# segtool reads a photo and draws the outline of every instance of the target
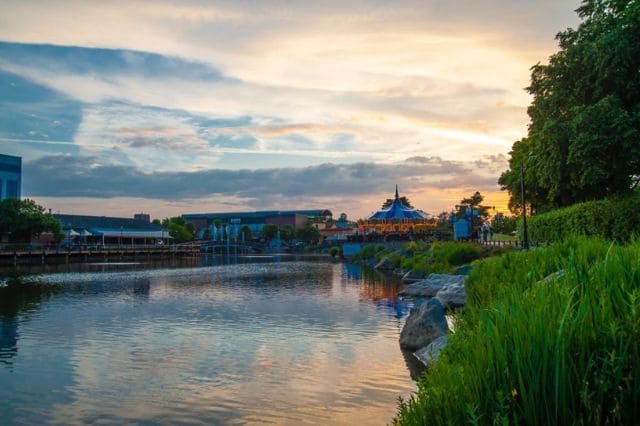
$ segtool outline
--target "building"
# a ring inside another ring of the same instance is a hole
[[[193,225],[196,230],[199,237],[202,237],[204,230],[209,229],[212,235],[215,235],[214,224],[218,227],[225,227],[229,225],[235,234],[245,225],[249,227],[254,235],[259,234],[266,224],[274,224],[280,226],[288,225],[298,228],[302,227],[309,222],[316,224],[323,224],[332,217],[331,211],[326,209],[320,209],[318,210],[265,211],[247,212],[213,213],[195,214],[185,214],[181,216]]]
[[[380,233],[399,233],[420,232],[425,231],[433,227],[429,220],[427,214],[422,211],[414,209],[405,205],[400,199],[397,184],[394,201],[388,208],[380,210],[374,213],[365,220],[360,222],[360,228],[365,231],[374,231]]]
[[[0,199],[13,198],[21,198],[21,185],[22,165],[22,161],[21,157],[17,157],[0,154]]]
[[[99,216],[92,216],[57,214],[53,214],[54,218],[59,221],[65,235],[65,243],[70,244],[103,245],[110,246],[126,246],[168,243],[170,238],[167,231],[159,225],[153,224],[145,220]]]
[[[134,214],[134,219],[137,220],[143,221],[149,223],[151,222],[151,218],[149,214],[141,213],[136,213],[138,214]]]

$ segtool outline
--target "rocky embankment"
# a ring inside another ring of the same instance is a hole
[[[426,366],[435,361],[447,343],[447,334],[450,332],[445,315],[446,310],[463,307],[466,301],[465,283],[466,275],[432,274],[425,279],[417,280],[408,275],[403,281],[411,283],[400,293],[400,297],[415,299],[416,303],[415,307],[411,310],[400,336],[400,346],[404,349],[413,351],[414,356]]]

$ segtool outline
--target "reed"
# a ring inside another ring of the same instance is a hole
[[[614,245],[603,240],[582,238],[527,252],[512,252],[478,261],[467,282],[468,304],[458,316],[457,327],[441,357],[419,382],[417,394],[407,401],[400,401],[395,423],[404,425],[435,424],[635,424],[640,416],[640,250],[640,243],[635,241],[626,246]],[[559,271],[549,279],[544,278]]]

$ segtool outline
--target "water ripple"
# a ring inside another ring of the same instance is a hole
[[[283,262],[190,268],[158,269],[91,273],[36,274],[29,279],[63,285],[63,290],[48,298],[35,302],[12,317],[0,317],[0,416],[5,424],[70,424],[244,424],[261,423],[284,424],[381,424],[391,420],[398,395],[407,395],[415,389],[398,346],[398,336],[408,308],[396,300],[397,284],[374,280],[336,263]]]

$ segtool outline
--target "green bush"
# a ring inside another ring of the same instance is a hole
[[[359,253],[354,256],[354,260],[365,261],[363,260],[375,259],[379,260],[381,255],[389,253],[384,244],[380,243],[379,244],[369,245],[364,247]]]
[[[342,256],[342,251],[341,247],[337,246],[334,246],[329,249],[329,255],[334,258],[338,258]]]
[[[640,193],[637,192],[631,196],[622,198],[616,198],[580,203],[569,207],[530,217],[528,221],[529,236],[531,241],[546,242],[562,241],[573,236],[594,236],[622,242],[628,241],[640,231]],[[519,225],[519,234],[522,235],[522,221]]]
[[[437,424],[635,424],[640,414],[640,251],[640,243],[634,242],[625,248],[602,240],[581,238],[526,252],[512,252],[478,261],[467,282],[467,306],[458,316],[455,333],[449,336],[449,343],[438,360],[419,381],[417,394],[409,400],[400,403],[395,423],[408,425]],[[557,271],[563,271],[551,279],[544,278]]]

